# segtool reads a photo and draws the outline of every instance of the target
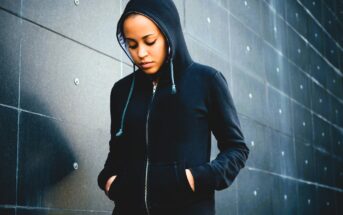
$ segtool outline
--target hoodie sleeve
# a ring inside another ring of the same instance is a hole
[[[115,159],[119,157],[115,155],[118,150],[116,150],[117,143],[116,145],[115,127],[114,125],[116,121],[114,114],[113,108],[115,107],[114,101],[115,103],[115,86],[117,85],[114,85],[111,91],[110,100],[110,106],[111,122],[111,126],[110,130],[111,134],[111,137],[109,141],[109,152],[107,156],[107,158],[105,162],[104,167],[101,171],[98,176],[98,183],[99,187],[103,190],[105,190],[105,186],[107,181],[111,176],[116,175],[116,168],[118,162]]]
[[[213,190],[221,190],[230,186],[239,172],[241,168],[243,168],[248,157],[249,150],[245,143],[243,135],[241,131],[240,124],[232,98],[225,78],[221,72],[216,71],[216,72],[211,79],[210,84],[209,125],[217,141],[219,152],[214,160],[191,169],[190,170],[194,178],[195,188],[195,192],[207,192]]]

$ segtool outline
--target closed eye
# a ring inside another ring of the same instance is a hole
[[[146,42],[147,45],[150,46],[154,45],[157,40],[156,38],[156,40],[150,43]],[[129,46],[130,49],[134,49],[137,48],[138,45],[137,44],[133,46]]]
[[[146,44],[150,46],[153,45],[156,41],[156,40],[150,43],[148,43]]]

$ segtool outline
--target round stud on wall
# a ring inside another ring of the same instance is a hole
[[[74,0],[74,4],[77,6],[78,6],[80,2],[78,1],[80,0]]]
[[[78,163],[76,162],[73,163],[73,167],[76,171],[78,168]]]
[[[273,29],[276,34],[277,32],[277,27],[275,25]]]
[[[279,110],[278,109],[280,116],[282,113],[282,109],[280,107]]]
[[[247,53],[250,52],[251,49],[249,45],[246,46],[246,51]]]
[[[79,79],[77,78],[74,79],[74,84],[77,85],[79,84]]]

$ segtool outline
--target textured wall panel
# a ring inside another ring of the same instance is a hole
[[[306,109],[295,102],[292,102],[293,118],[293,122],[294,134],[295,138],[301,139],[302,140],[308,143],[312,143],[312,124],[311,113]]]
[[[267,148],[271,148],[271,142],[265,140],[265,127],[250,119],[246,117],[240,119],[241,121],[241,125],[243,130],[246,131],[245,136],[246,142],[248,145],[251,151],[252,151],[251,156],[247,162],[247,165],[252,167],[269,171],[271,170],[271,154],[271,150],[264,150]]]
[[[272,46],[265,44],[263,47],[264,53],[263,51],[265,65],[266,75],[266,79],[269,84],[281,91],[285,93],[289,96],[291,95],[291,91],[290,86],[291,86],[290,79],[289,64],[286,58],[279,52],[272,47]]]
[[[307,107],[307,108],[311,108],[311,103],[312,97],[308,95],[311,95],[311,81],[308,76],[304,73],[297,67],[293,64],[289,63],[288,71],[290,76],[291,97],[297,101],[299,103]]]
[[[298,214],[309,214],[318,215],[317,202],[316,203],[317,198],[316,193],[316,187],[312,185],[310,185],[303,183],[299,183],[298,188]]]
[[[296,33],[292,28],[288,27],[286,29],[286,39],[287,43],[286,50],[286,56],[294,63],[299,67],[305,71],[307,71],[308,63],[309,63],[308,52],[308,46],[304,40],[302,40],[301,36]]]
[[[267,145],[270,145],[272,155],[271,156],[271,168],[272,172],[280,174],[289,176],[296,177],[296,164],[294,146],[293,140],[288,136],[281,133],[275,130],[271,129],[267,129],[266,134],[266,141],[267,141],[271,142]]]
[[[73,42],[54,33],[43,29],[24,21],[22,25],[26,32],[23,37],[21,65],[22,70],[21,75],[21,108],[61,119],[79,123],[96,128],[102,128],[104,124],[109,124],[108,113],[109,115],[109,100],[108,95],[115,80],[119,79],[120,75],[120,64],[107,57],[105,57],[90,49]]]
[[[114,57],[120,59],[120,50],[119,45],[115,36],[116,24],[115,20],[119,19],[120,13],[120,1],[111,1],[101,0],[96,2],[92,1],[79,1],[79,4],[76,6],[73,0],[58,0],[60,1],[49,0],[41,1],[37,0],[31,1],[22,1],[22,15],[26,18],[33,22],[43,26],[78,42],[84,44]]]
[[[233,82],[233,93],[236,97],[235,100],[237,111],[246,115],[258,121],[266,123],[268,119],[266,116],[267,112],[266,103],[266,95],[265,88],[264,84],[247,74],[239,70],[233,70],[232,78]]]
[[[235,18],[232,15],[230,18],[230,36],[234,42],[231,43],[232,63],[234,68],[238,68],[240,70],[249,72],[261,78],[265,78],[265,73],[264,69],[262,51],[262,43],[260,38],[247,28]]]
[[[285,22],[279,16],[274,13],[272,8],[266,4],[262,4],[263,36],[266,41],[271,44],[278,50],[283,53],[285,53],[286,43],[286,29]]]
[[[223,8],[218,6],[214,4],[209,0],[199,0],[197,1],[185,1],[185,7],[187,8],[185,16],[185,25],[188,33],[195,37],[198,41],[202,41],[208,46],[216,50],[224,59],[228,59],[229,53],[229,17],[227,12]],[[199,14],[195,17],[194,14]]]
[[[267,96],[267,106],[268,114],[266,114],[270,117],[271,127],[282,132],[287,134],[292,135],[292,122],[291,107],[291,103],[289,99],[289,97],[287,97],[270,87],[268,87]]]
[[[238,209],[238,214],[269,214],[273,209],[273,197],[272,199],[273,191],[273,186],[265,186],[266,184],[271,185],[273,184],[274,177],[260,172],[255,172],[244,169],[237,178],[238,184],[238,202],[239,200]]]
[[[20,118],[20,125],[22,129],[20,135],[21,144],[19,154],[18,204],[27,206],[76,209],[101,210],[105,208],[107,202],[101,192],[93,192],[98,189],[96,179],[99,170],[102,166],[105,159],[102,155],[93,149],[96,148],[106,154],[109,146],[105,144],[109,136],[109,132],[84,126],[80,124],[66,122],[23,112]]]
[[[273,176],[274,178],[272,186],[273,188],[273,214],[285,214],[283,215],[290,214],[297,214],[298,203],[297,192],[297,183],[291,180],[285,179],[278,177]]]
[[[18,115],[17,111],[9,108],[1,107],[0,105],[0,145],[2,156],[0,156],[0,170],[5,172],[0,174],[0,187],[1,191],[0,200],[0,204],[15,204],[16,198],[16,177],[17,151],[17,121]]]
[[[249,27],[251,29],[258,34],[261,35],[262,30],[261,13],[261,7],[262,1],[258,0],[252,0],[248,1],[242,0],[228,0],[229,8],[230,12],[245,25]]]
[[[296,150],[296,162],[298,178],[309,181],[314,181],[315,179],[315,167],[316,169],[315,162],[314,151],[312,145],[303,142],[299,140],[295,140]]]
[[[18,93],[20,61],[20,20],[13,16],[1,10],[0,11],[0,39],[0,85],[0,103],[14,106],[18,106]]]

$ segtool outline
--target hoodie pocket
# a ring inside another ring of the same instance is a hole
[[[115,202],[116,202],[119,196],[120,196],[120,192],[122,185],[121,185],[123,173],[119,174],[118,174],[116,178],[114,180],[110,186],[108,193],[108,197]]]
[[[186,176],[184,165],[185,164],[174,161],[176,162],[164,163],[150,163],[149,169],[148,188],[148,194],[149,202],[153,208],[180,208],[190,203],[192,199],[193,193]]]

